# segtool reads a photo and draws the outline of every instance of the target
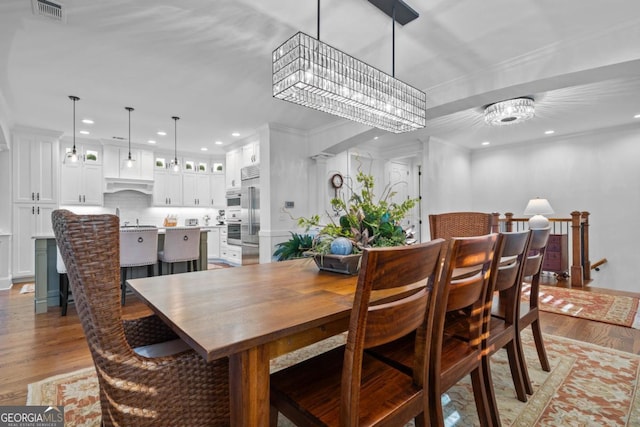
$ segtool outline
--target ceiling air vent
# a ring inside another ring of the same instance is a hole
[[[64,12],[62,4],[59,0],[55,2],[50,0],[32,0],[32,9],[34,14],[40,16],[44,16],[54,20],[59,21],[66,22],[66,15]]]

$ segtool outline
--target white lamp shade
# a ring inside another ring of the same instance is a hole
[[[531,199],[528,203],[524,211],[524,215],[544,215],[553,214],[554,212],[552,208],[547,199],[535,198],[537,199]]]
[[[536,198],[529,201],[524,211],[524,215],[532,215],[529,221],[529,229],[536,229],[545,228],[549,227],[549,220],[542,215],[553,214],[554,212],[547,199]]]

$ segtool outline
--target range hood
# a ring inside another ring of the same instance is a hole
[[[104,177],[104,193],[113,193],[121,191],[135,191],[150,195],[153,193],[153,188],[154,180],[131,178],[126,178]]]

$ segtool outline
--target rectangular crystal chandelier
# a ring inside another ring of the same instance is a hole
[[[299,32],[273,51],[273,96],[278,98],[345,118],[394,133],[409,132],[426,126],[426,94],[419,90],[302,32]]]

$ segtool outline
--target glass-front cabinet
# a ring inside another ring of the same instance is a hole
[[[73,149],[73,144],[65,143],[61,143],[61,170],[60,205],[90,205],[99,206],[103,205],[103,165],[102,150],[101,146],[83,143],[83,144],[76,143],[76,149],[77,159],[73,161],[72,153]]]

